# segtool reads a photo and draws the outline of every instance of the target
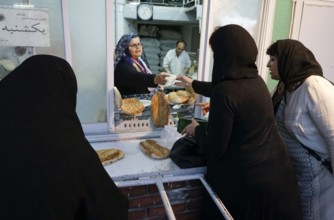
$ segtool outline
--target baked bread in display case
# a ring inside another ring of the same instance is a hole
[[[125,113],[128,114],[133,115],[141,113],[144,109],[145,108],[143,104],[143,103],[140,102],[139,99],[135,98],[127,98],[122,100],[121,110]]]
[[[162,127],[168,124],[169,120],[169,108],[168,103],[165,98],[165,94],[163,92],[159,91],[157,93],[152,96],[151,103],[151,113],[153,125],[156,127]]]
[[[188,105],[192,104],[196,101],[197,95],[192,88],[193,87],[188,87],[184,90],[180,90],[171,92],[166,95],[166,97],[165,97],[169,104],[188,104]]]

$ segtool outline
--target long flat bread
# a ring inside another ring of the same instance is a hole
[[[118,149],[101,149],[103,150],[98,150],[96,151],[103,165],[107,165],[115,162],[123,158],[124,156],[124,152]]]
[[[152,96],[151,101],[151,113],[153,125],[156,127],[163,127],[168,124],[169,120],[169,108],[168,103],[165,98],[165,96],[163,92],[160,91],[158,92]]]
[[[168,157],[170,153],[170,150],[158,144],[157,144],[155,140],[146,140],[140,142],[140,149],[148,156],[154,159],[164,159]]]

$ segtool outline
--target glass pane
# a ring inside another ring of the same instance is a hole
[[[107,89],[106,78],[107,74],[106,67],[106,39],[105,0],[99,0],[93,1],[89,0],[70,0],[68,3],[68,9],[70,25],[72,62],[72,65],[77,77],[78,84],[77,107],[77,112],[82,124],[91,123],[106,122],[106,108],[107,103],[106,99]]]
[[[150,0],[130,1],[116,0],[116,6],[114,11],[116,19],[115,29],[115,44],[119,41],[124,34],[135,33],[139,35],[143,53],[146,58],[141,57],[147,65],[150,70],[142,72],[151,72],[155,74],[162,72],[170,72],[175,75],[186,75],[197,80],[197,74],[198,56],[200,37],[200,26],[202,14],[202,6],[200,1],[191,0],[183,1]],[[121,94],[123,99],[134,97],[138,99],[144,104],[145,108],[141,113],[133,115],[127,114],[121,109],[115,109],[115,132],[122,132],[148,131],[160,129],[153,125],[151,113],[151,106],[149,102],[153,94],[146,91],[146,95],[142,95],[145,89],[140,89],[141,94],[136,94],[133,90],[137,85],[130,86],[126,81],[132,79],[130,78],[114,82]],[[179,117],[190,116],[193,114],[193,95],[188,93],[188,99],[179,103],[172,103],[170,99],[169,111],[170,115],[169,122],[165,121],[166,124],[172,125],[176,124]],[[163,91],[167,98],[169,93],[173,93],[186,88],[179,88],[176,86],[165,86]],[[174,68],[180,65],[176,60],[180,60],[180,56],[189,56],[189,60],[187,59],[186,65],[179,68]],[[171,62],[166,62],[167,53],[172,54],[176,58]],[[122,73],[115,68],[114,74],[120,76]],[[180,40],[184,40],[186,45],[176,44]],[[176,52],[182,51],[181,55]],[[183,70],[189,68],[188,72]],[[132,67],[133,63],[128,65]]]
[[[101,0],[92,2],[88,0],[72,0],[67,2],[68,6],[70,34],[71,38],[71,47],[66,53],[71,54],[72,60],[72,66],[76,74],[78,83],[77,108],[77,112],[82,123],[89,123],[106,122],[106,40],[105,9],[105,1]],[[63,20],[62,1],[46,0],[38,0],[22,1],[21,7],[13,6],[19,2],[12,0],[1,1],[0,10],[2,17],[1,27],[0,54],[1,63],[7,62],[3,65],[0,65],[0,78],[7,74],[25,59],[33,54],[48,54],[66,58]]]
[[[261,0],[251,0],[247,1],[241,0],[236,0],[232,1],[226,0],[214,0],[214,6],[212,9],[212,17],[214,21],[213,23],[214,27],[217,26],[222,26],[228,24],[238,24],[242,26],[249,31],[252,36],[256,38],[258,20],[259,16],[260,6]]]
[[[49,54],[65,58],[64,35],[62,23],[61,1],[41,0],[35,0],[25,1],[18,2],[17,0],[2,0],[0,6],[0,58],[1,62],[0,69],[0,78],[4,77],[4,76],[30,56],[34,54]]]
[[[258,31],[258,20],[260,16],[260,12],[261,0],[248,0],[250,1],[236,0],[232,1],[228,0],[210,0],[209,13],[210,15],[209,20],[208,35],[208,39],[216,27],[225,25],[230,24],[237,24],[243,27],[250,32],[251,35],[256,39],[256,35]],[[208,46],[206,56],[207,63],[210,64],[207,74],[204,78],[205,81],[211,81],[211,75],[213,62],[211,49]]]
[[[55,1],[53,0],[29,0],[30,4],[34,5],[34,7],[39,7],[44,8],[48,10],[50,27],[50,46],[48,47],[39,47],[35,48],[36,54],[48,54],[57,56],[61,57],[65,59],[65,48],[64,33],[62,11],[62,5],[60,0]]]

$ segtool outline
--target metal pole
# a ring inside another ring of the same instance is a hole
[[[201,177],[200,179],[206,189],[211,197],[226,220],[233,220],[233,218],[230,214],[227,209],[224,205],[222,201],[220,199],[213,191],[207,182]]]

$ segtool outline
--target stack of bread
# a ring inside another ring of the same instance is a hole
[[[135,98],[128,98],[122,99],[122,97],[117,87],[114,87],[114,102],[115,110],[120,109],[121,109],[123,113],[133,115],[143,112],[144,108],[143,102],[142,104],[139,99]]]
[[[196,101],[197,95],[192,88],[193,87],[188,87],[184,90],[180,90],[168,93],[165,98],[171,104],[192,104]]]

